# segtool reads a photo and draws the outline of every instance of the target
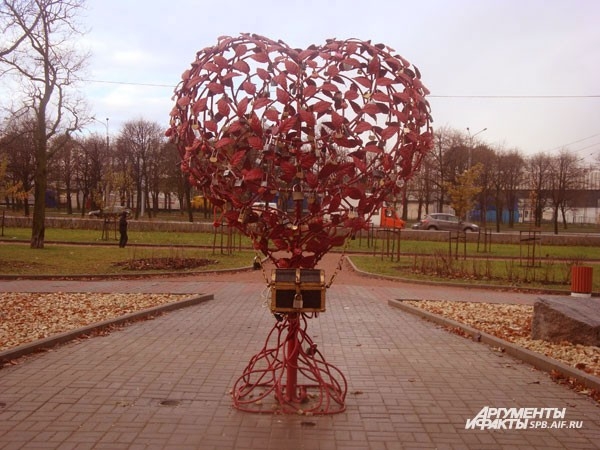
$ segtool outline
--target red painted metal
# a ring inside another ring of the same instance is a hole
[[[277,321],[269,334],[262,350],[253,357],[240,378],[236,381],[232,393],[234,405],[239,410],[259,413],[321,415],[338,413],[345,410],[345,398],[347,391],[347,382],[341,371],[327,362],[307,333],[307,314],[299,313],[291,313],[280,316],[281,321]]]
[[[593,284],[593,268],[588,266],[581,266],[573,265],[571,272],[571,289],[572,295],[587,296],[591,296]]]
[[[294,402],[298,403],[305,399],[298,395],[297,387],[298,385],[297,377],[298,373],[298,365],[300,341],[298,335],[298,313],[292,313],[287,315],[289,324],[287,343],[287,354],[285,359],[287,368],[286,372],[287,376],[285,396],[285,400],[288,402]]]
[[[169,128],[166,133],[179,150],[182,169],[210,202],[223,210],[223,220],[252,238],[255,249],[273,261],[277,268],[314,268],[322,256],[368,225],[371,216],[386,202],[395,206],[406,181],[418,167],[432,145],[433,136],[427,94],[418,69],[385,45],[354,39],[342,40],[330,39],[324,44],[295,50],[284,43],[253,34],[243,34],[237,37],[220,37],[216,45],[200,50],[176,90]],[[343,411],[345,407],[346,381],[339,369],[326,362],[306,332],[306,313],[295,312],[279,315],[262,351],[252,358],[233,390],[234,405],[242,411],[325,414]],[[267,398],[275,398],[276,404],[265,408]]]

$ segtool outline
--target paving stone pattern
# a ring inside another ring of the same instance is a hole
[[[24,358],[18,364],[0,370],[0,449],[254,449],[324,450],[339,449],[587,449],[600,448],[600,407],[588,398],[552,382],[547,375],[486,346],[455,335],[386,304],[390,298],[443,298],[467,301],[479,300],[532,303],[535,296],[531,295],[414,285],[359,277],[346,271],[327,293],[327,311],[309,322],[309,333],[327,360],[343,372],[349,384],[345,412],[327,416],[275,415],[240,412],[232,407],[230,390],[251,357],[261,349],[274,320],[266,306],[260,274],[210,275],[169,279],[96,282],[18,281],[0,282],[0,290],[17,289],[33,291],[60,290],[144,292],[153,291],[214,293],[214,300],[166,314],[153,320],[136,323],[102,337],[74,341],[51,351]],[[582,421],[581,429],[465,430],[465,424],[485,406],[566,408],[566,421]]]

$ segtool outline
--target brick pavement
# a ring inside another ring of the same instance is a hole
[[[72,449],[379,449],[428,448],[448,449],[547,448],[600,449],[600,408],[591,400],[552,382],[547,375],[483,345],[460,337],[387,305],[389,298],[439,298],[473,300],[528,302],[535,297],[495,292],[410,285],[358,277],[345,269],[328,292],[328,311],[309,322],[309,332],[328,361],[341,369],[348,381],[347,411],[331,416],[287,416],[244,413],[233,408],[229,392],[252,355],[259,351],[274,320],[265,305],[260,274],[255,272],[163,279],[93,282],[41,282],[0,282],[0,290],[21,288],[25,290],[154,291],[214,293],[215,300],[173,312],[149,321],[139,322],[105,336],[75,341],[49,352],[32,356],[0,371],[0,449],[43,448]],[[581,429],[465,430],[466,421],[474,417],[484,406],[566,408],[566,421],[582,422]]]

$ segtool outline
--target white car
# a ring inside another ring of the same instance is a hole
[[[430,230],[459,231],[470,231],[475,232],[479,231],[479,226],[473,223],[462,221],[455,215],[443,213],[433,213],[425,216],[425,218],[413,225],[411,229]]]

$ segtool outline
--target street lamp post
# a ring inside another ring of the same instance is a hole
[[[487,130],[487,127],[480,130],[476,133],[475,134],[471,134],[471,130],[468,126],[467,129],[467,133],[469,133],[469,169],[471,168],[471,164],[473,164],[473,140],[477,135],[482,133]]]
[[[487,126],[474,134],[471,134],[470,129],[468,126],[466,129],[469,135],[469,150],[468,157],[469,155],[468,162],[468,168],[471,168],[472,162],[472,154],[474,138],[481,133],[487,130]]]
[[[109,119],[107,116],[106,121],[106,148],[109,166],[109,173],[105,196],[106,196],[105,203],[109,203],[111,193],[112,189],[112,184],[111,186],[112,178],[113,165],[112,156],[110,151],[109,138]]]
[[[106,130],[106,145],[107,151],[109,148],[109,120],[108,116],[105,120],[106,122],[100,120],[94,117],[92,117],[93,120],[104,125],[104,126]]]
[[[106,147],[108,153],[110,149],[109,144],[109,119],[107,116],[106,121]]]
[[[112,158],[110,158],[110,154],[109,125],[109,118],[107,117],[104,122],[94,117],[92,117],[93,120],[104,125],[106,130],[106,147],[107,155],[109,158],[109,170],[113,171],[112,170]],[[110,182],[111,178],[109,175],[105,191],[104,196],[104,206],[107,206],[109,202],[109,198],[111,189]]]

